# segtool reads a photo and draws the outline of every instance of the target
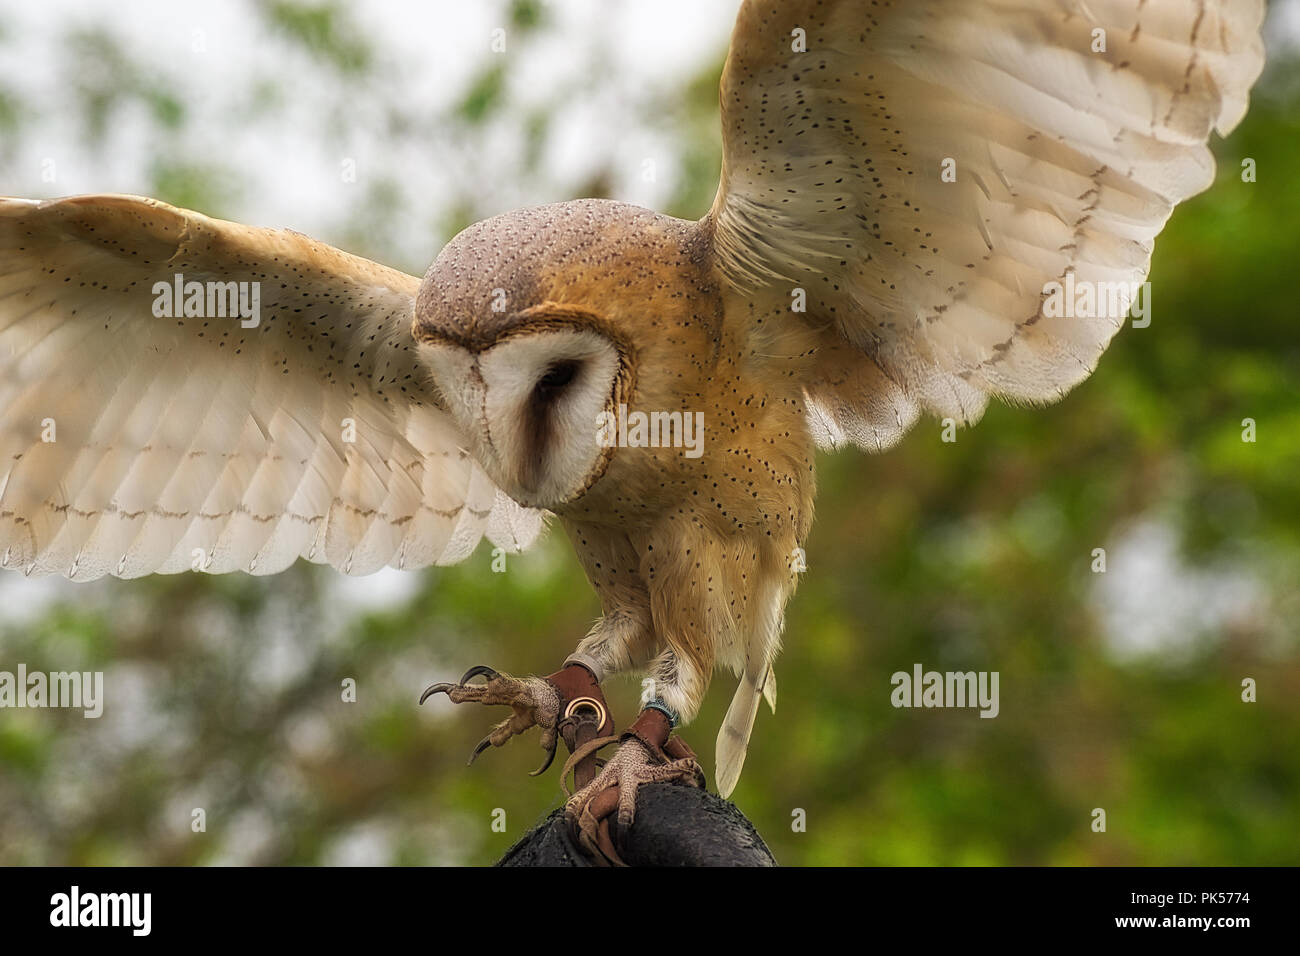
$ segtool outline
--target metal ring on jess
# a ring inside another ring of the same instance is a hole
[[[569,702],[565,708],[563,715],[566,719],[573,716],[580,707],[586,706],[594,709],[597,715],[597,727],[603,727],[608,719],[607,711],[602,702],[593,697],[578,697]]]

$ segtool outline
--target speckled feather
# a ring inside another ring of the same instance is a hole
[[[1043,289],[1052,280],[1142,282],[1147,276],[1152,244],[1175,204],[1209,186],[1215,166],[1206,144],[1212,130],[1228,133],[1245,112],[1248,91],[1263,67],[1263,0],[878,0],[869,4],[820,0],[750,1],[741,9],[722,86],[725,169],[713,213],[720,264],[739,290],[788,302],[792,286],[807,288],[809,324],[832,327],[808,386],[814,433],[825,447],[850,442],[874,451],[891,445],[926,411],[967,424],[978,419],[991,396],[1032,403],[1053,401],[1090,374],[1125,314],[1089,319],[1045,316]],[[956,182],[940,179],[944,160],[952,160]],[[806,52],[794,52],[796,29],[804,32]],[[1093,52],[1097,30],[1104,31],[1105,52]]]
[[[60,573],[76,580],[190,570],[274,573],[301,556],[353,574],[458,561],[471,552],[490,522],[507,547],[524,547],[540,525],[496,489],[463,448],[463,440],[442,409],[409,334],[417,280],[291,232],[248,228],[134,197],[89,197],[46,203],[0,201],[0,564],[32,574]],[[178,273],[187,280],[260,281],[262,321],[251,329],[232,318],[155,318],[153,285]],[[356,422],[356,442],[343,441],[346,418]],[[55,441],[43,441],[46,420],[53,422]]]

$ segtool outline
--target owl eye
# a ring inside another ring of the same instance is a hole
[[[554,397],[575,379],[580,364],[572,360],[553,363],[538,381],[535,387],[535,394],[540,398],[546,399]]]

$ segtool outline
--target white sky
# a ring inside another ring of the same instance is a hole
[[[0,23],[9,22],[21,48],[0,46],[0,81],[48,111],[24,131],[19,159],[7,169],[0,165],[0,193],[41,197],[103,191],[144,192],[151,151],[150,125],[144,115],[123,118],[102,157],[86,155],[76,113],[49,107],[73,102],[64,71],[63,36],[73,25],[103,27],[158,74],[192,111],[186,153],[234,167],[241,195],[239,208],[225,212],[256,224],[289,227],[327,239],[342,220],[341,200],[339,166],[343,157],[355,158],[361,187],[370,173],[398,174],[423,200],[393,228],[410,237],[412,261],[428,262],[437,248],[427,230],[427,218],[465,189],[477,187],[494,212],[566,197],[610,155],[618,172],[615,197],[654,206],[671,189],[671,151],[645,130],[645,120],[631,106],[660,89],[670,96],[685,76],[715,60],[725,49],[739,0],[550,0],[555,25],[528,46],[496,54],[488,48],[502,4],[485,2],[374,0],[358,4],[356,19],[379,49],[380,78],[356,97],[354,135],[340,135],[322,122],[338,103],[339,84],[298,51],[267,32],[251,6],[243,2],[192,4],[155,0],[44,0],[38,4],[0,0]],[[486,153],[435,143],[433,155],[383,156],[378,137],[365,137],[365,129],[389,103],[437,109],[460,99],[473,75],[498,55],[516,56],[507,121],[489,134]],[[520,142],[519,119],[528,106],[549,103],[585,79],[596,81],[556,113],[557,137],[545,158],[548,177],[541,183],[516,184],[514,161]],[[286,114],[263,121],[251,118],[246,98],[253,81],[262,75],[286,84]],[[665,174],[649,184],[640,175],[646,158],[658,160]],[[52,160],[57,178],[53,184],[41,178]]]

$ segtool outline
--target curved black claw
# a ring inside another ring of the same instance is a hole
[[[466,684],[473,678],[477,676],[484,676],[490,681],[496,679],[501,675],[492,668],[481,664],[470,668],[459,681],[460,684]]]
[[[432,685],[423,692],[418,702],[421,706],[429,697],[439,693],[448,693],[457,685],[446,682],[440,682]]]
[[[536,770],[528,772],[530,776],[539,776],[547,771],[552,764],[556,754],[558,741],[553,740],[546,748],[547,754],[542,764]]]

